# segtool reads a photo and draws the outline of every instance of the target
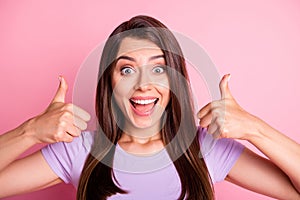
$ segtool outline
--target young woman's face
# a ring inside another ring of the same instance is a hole
[[[153,43],[147,40],[137,39],[127,37],[121,42],[119,51],[117,55],[116,64],[112,74],[112,84],[114,97],[118,105],[125,116],[125,124],[126,132],[133,131],[137,128],[149,128],[155,126],[157,127],[161,125],[161,117],[170,99],[169,80],[166,71],[166,65],[163,53],[161,49]],[[133,129],[128,129],[129,128],[135,128]]]

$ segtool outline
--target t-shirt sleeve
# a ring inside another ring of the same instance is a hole
[[[208,168],[210,175],[212,179],[213,183],[219,182],[224,180],[236,162],[243,151],[245,147],[240,143],[235,140],[231,139],[224,138],[220,139],[214,139],[211,135],[207,133],[207,129],[199,127],[198,129],[200,142],[201,152],[204,159]]]
[[[46,146],[41,150],[44,157],[47,162],[56,175],[60,178],[66,183],[71,183],[75,186],[78,184],[79,178],[85,161],[90,149],[91,143],[91,133],[83,133],[80,137],[75,138],[71,143],[62,142],[51,144]]]

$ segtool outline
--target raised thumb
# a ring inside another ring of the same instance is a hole
[[[66,82],[64,78],[61,76],[59,76],[59,79],[60,83],[56,93],[52,101],[52,103],[57,102],[63,102],[63,103],[65,102],[65,98],[67,90],[68,87]]]
[[[230,79],[231,75],[229,74],[225,74],[227,75],[224,75],[220,82],[219,86],[221,95],[222,100],[223,99],[228,98],[232,98],[231,92],[229,88],[228,83]]]

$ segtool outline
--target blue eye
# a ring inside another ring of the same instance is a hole
[[[127,75],[131,74],[135,72],[132,68],[128,67],[123,67],[121,70],[121,74],[123,75]]]
[[[160,74],[165,72],[165,67],[163,66],[157,66],[155,67],[154,67],[152,71],[155,73],[156,73]]]

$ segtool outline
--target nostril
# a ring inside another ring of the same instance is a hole
[[[138,84],[136,88],[136,89],[143,90],[149,90],[151,88],[151,84],[149,83],[144,83],[142,84]]]

